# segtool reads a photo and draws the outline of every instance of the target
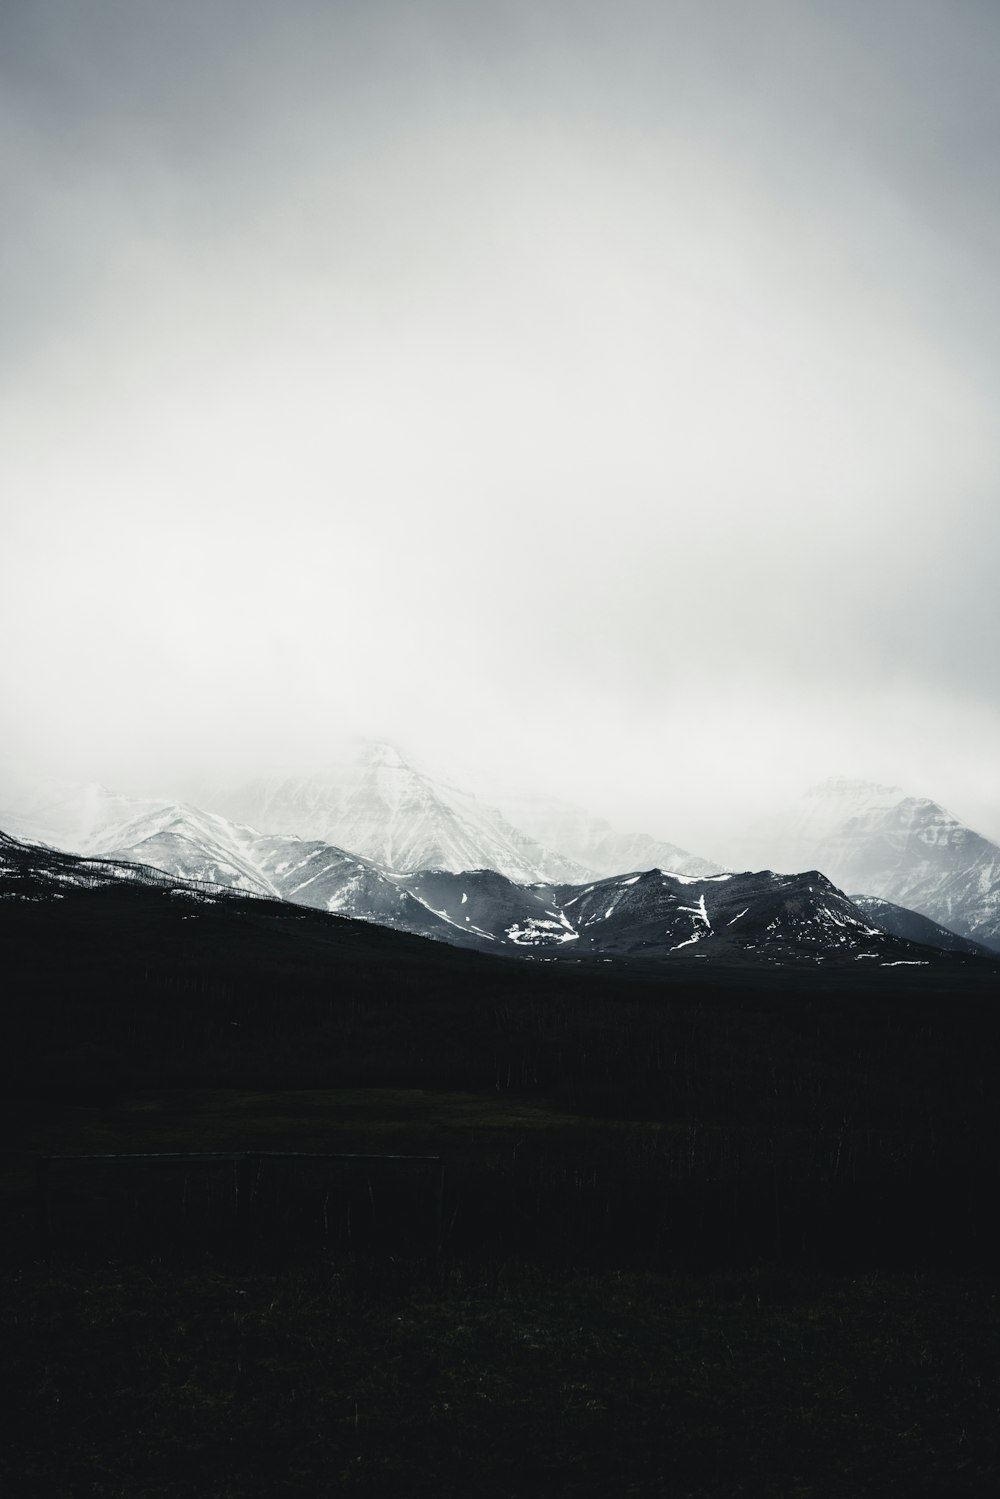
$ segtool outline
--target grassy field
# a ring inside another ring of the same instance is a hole
[[[296,1235],[305,1254],[335,1245],[350,1253],[362,1218],[373,1218],[364,1240],[368,1249],[390,1255],[427,1254],[428,1234],[435,1233],[438,1247],[461,1256],[518,1258],[544,1251],[576,1264],[596,1243],[594,1228],[614,1243],[626,1232],[622,1202],[611,1203],[612,1186],[661,1197],[663,1168],[688,1150],[684,1128],[660,1121],[596,1120],[569,1112],[549,1100],[496,1091],[483,1093],[374,1088],[266,1092],[236,1089],[158,1090],[84,1104],[54,1098],[22,1103],[10,1118],[0,1186],[7,1208],[9,1247],[22,1254],[87,1248],[92,1254],[129,1236],[133,1253],[201,1252],[217,1247],[218,1234],[241,1243],[249,1254],[288,1252]],[[236,1221],[238,1188],[232,1164],[168,1165],[143,1158],[173,1152],[292,1152],[440,1158],[443,1171],[442,1219],[436,1229],[429,1220],[439,1173],[385,1172],[376,1161],[359,1175],[350,1165],[266,1160],[253,1168],[255,1216]],[[49,1156],[64,1158],[49,1176],[46,1197],[49,1230],[39,1237],[36,1162]],[[121,1157],[115,1170],[87,1165],[88,1156]],[[337,1237],[336,1223],[353,1212],[354,1231]],[[632,1248],[650,1258],[639,1240]]]
[[[361,1267],[323,1260],[292,1271],[110,1263],[86,1269],[55,1263],[6,1275],[2,1285],[6,1437],[0,1457],[3,1492],[13,1499],[268,1499],[345,1493],[402,1496],[671,1496],[712,1499],[751,1495],[833,1499],[993,1496],[1000,1487],[1000,1306],[994,1286],[965,1280],[867,1276],[804,1278],[759,1271],[739,1276],[553,1275],[513,1266],[372,1284]]]
[[[231,1089],[163,1090],[121,1096],[89,1105],[44,1102],[20,1107],[17,1127],[21,1157],[33,1152],[242,1149],[335,1150],[404,1148],[412,1150],[499,1146],[522,1131],[580,1129],[581,1119],[542,1100],[505,1093],[483,1094],[412,1089],[367,1088],[265,1091]]]
[[[255,1243],[197,1242],[182,1252],[128,1254],[110,1231],[86,1252],[64,1236],[44,1254],[11,1254],[0,1276],[3,1405],[8,1436],[0,1453],[0,1490],[14,1499],[264,1499],[346,1493],[535,1499],[593,1495],[842,1499],[988,1496],[1000,1491],[1000,1287],[985,1275],[809,1272],[774,1263],[740,1271],[629,1269],[628,1260],[582,1268],[583,1244],[538,1261],[506,1249],[494,1224],[478,1252],[429,1257],[388,1241],[375,1253],[333,1253],[314,1244],[260,1254]],[[475,1164],[487,1185],[509,1180],[512,1156],[569,1159],[601,1137],[618,1160],[639,1134],[655,1139],[671,1126],[587,1120],[534,1098],[410,1089],[337,1089],[276,1093],[217,1089],[138,1093],[100,1102],[21,1109],[3,1183],[10,1222],[29,1204],[34,1154],[181,1150],[428,1151]]]

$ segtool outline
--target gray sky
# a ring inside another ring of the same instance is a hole
[[[0,684],[6,746],[13,758],[136,788],[198,772],[318,765],[344,730],[392,737],[416,755],[565,794],[624,821],[709,852],[722,827],[835,772],[891,780],[935,797],[994,837],[1000,836],[998,641],[1000,313],[1000,8],[991,0],[810,0],[512,3],[5,0],[0,9],[0,473],[4,566]]]

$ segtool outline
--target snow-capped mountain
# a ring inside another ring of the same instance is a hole
[[[258,780],[234,792],[219,794],[213,801],[216,810],[230,818],[268,832],[318,839],[373,861],[386,870],[405,872],[426,868],[450,869],[492,868],[517,881],[582,879],[594,872],[515,828],[498,810],[466,792],[434,780],[408,765],[393,747],[374,742],[318,777]]]
[[[933,801],[908,795],[898,788],[837,778],[812,788],[787,812],[756,825],[743,849],[749,856],[785,868],[820,867],[841,887],[877,897],[920,913],[958,933],[995,948],[1000,948],[1000,848],[969,828]]]
[[[606,820],[595,817],[582,808],[557,799],[521,792],[502,799],[504,814],[547,847],[555,848],[598,874],[617,874],[624,870],[656,867],[685,874],[708,876],[722,872],[721,866],[668,842],[644,833],[621,833]]]
[[[155,867],[180,879],[204,882],[280,899],[280,893],[268,876],[260,834],[220,817],[183,804],[162,804],[121,824],[106,828],[92,840],[85,852],[117,860],[128,860]]]
[[[262,833],[184,804],[168,804],[143,815],[97,840],[91,852],[116,861],[136,861],[184,882],[197,881],[345,915],[445,940],[456,939],[447,915],[437,913],[410,884],[407,876],[394,875],[369,861],[320,840]]]

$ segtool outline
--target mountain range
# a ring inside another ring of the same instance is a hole
[[[871,920],[817,871],[788,876],[770,872],[694,877],[653,870],[578,886],[518,886],[496,871],[426,871],[393,876],[330,846],[291,838],[277,852],[303,856],[279,859],[274,867],[282,901],[489,953],[548,958],[662,960],[676,957],[745,963],[815,963],[869,960],[878,966],[927,965],[948,959],[942,951],[891,935]],[[134,884],[173,889],[187,901],[223,902],[253,893],[247,884],[211,883],[138,860],[139,851],[170,852],[170,838],[188,838],[177,821],[136,844],[130,854],[87,858],[0,835],[0,899],[59,900],[69,885],[81,888]],[[238,836],[277,842],[240,828]]]
[[[22,788],[15,812],[0,811],[0,827],[25,840],[93,856],[146,863],[182,880],[201,881],[376,921],[459,942],[477,941],[538,950],[571,941],[582,954],[589,943],[564,908],[588,884],[600,890],[648,874],[710,883],[737,878],[719,864],[644,833],[626,834],[570,804],[533,795],[506,799],[502,810],[410,766],[391,746],[374,742],[319,777],[259,780],[236,790],[210,793],[214,811],[175,801],[123,797],[101,786]],[[819,870],[838,891],[851,892],[857,914],[900,938],[970,952],[981,944],[1000,950],[1000,849],[933,803],[885,786],[839,778],[813,788],[788,810],[756,825],[745,838],[746,867],[782,872],[783,879]],[[452,909],[451,886],[441,875],[464,875],[462,910]],[[491,902],[510,916],[497,928]],[[549,921],[552,941],[539,941]]]

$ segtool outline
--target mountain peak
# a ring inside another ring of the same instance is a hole
[[[807,789],[804,796],[810,799],[822,799],[875,798],[896,801],[902,799],[906,795],[900,787],[877,782],[858,777],[840,776],[831,776]]]
[[[388,741],[366,741],[361,747],[358,757],[363,764],[376,768],[400,769],[407,770],[411,769],[395,746]]]
[[[322,840],[374,862],[387,871],[402,873],[422,869],[464,870],[490,867],[521,883],[550,880],[565,882],[589,877],[591,870],[539,843],[510,822],[498,811],[458,788],[439,782],[411,767],[393,745],[375,739],[356,746],[352,756],[318,779],[300,778],[274,783],[255,782],[220,798],[217,808],[230,818],[272,834],[293,834]]]

